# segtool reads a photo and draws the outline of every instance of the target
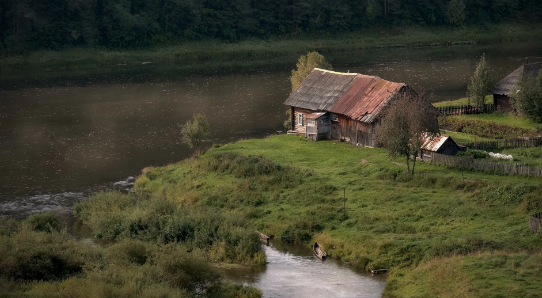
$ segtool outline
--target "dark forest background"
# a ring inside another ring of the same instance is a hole
[[[68,47],[102,47],[114,49],[130,49],[176,43],[186,40],[212,39],[239,40],[250,38],[289,37],[304,34],[328,34],[396,26],[421,26],[425,27],[483,25],[511,22],[540,22],[542,18],[542,0],[324,0],[0,0],[0,49],[62,49]]]

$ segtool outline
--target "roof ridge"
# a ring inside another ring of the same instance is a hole
[[[312,70],[317,70],[330,73],[342,75],[358,75],[358,73],[346,73],[340,72],[329,70],[319,68],[315,68]]]

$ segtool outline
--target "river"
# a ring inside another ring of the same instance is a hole
[[[309,248],[301,246],[276,242],[271,242],[270,246],[264,246],[268,264],[264,266],[248,269],[229,270],[225,272],[228,279],[253,286],[261,290],[264,297],[278,298],[283,297],[324,297],[347,298],[358,297],[368,298],[381,296],[385,286],[385,275],[378,275],[374,276],[362,271],[354,272],[352,268],[334,259],[320,260],[314,256]]]
[[[212,134],[203,146],[249,138],[258,138],[284,132],[282,124],[286,117],[284,103],[290,91],[289,73],[296,61],[266,67],[235,69],[206,69],[186,71],[180,66],[155,64],[117,65],[86,73],[76,70],[42,69],[24,69],[10,73],[0,72],[0,216],[22,217],[32,213],[48,210],[66,209],[96,191],[112,186],[129,187],[143,167],[164,165],[190,156],[194,151],[180,142],[179,125],[187,121],[195,113],[204,113],[212,126]],[[464,96],[468,81],[481,55],[485,52],[495,78],[503,77],[524,63],[542,60],[542,43],[524,43],[420,48],[379,49],[325,54],[337,70],[377,75],[385,79],[407,83],[419,89],[424,89],[432,101],[455,99]],[[265,269],[248,274],[244,272],[235,273],[231,278],[261,288],[266,297],[306,296],[375,297],[382,293],[384,281],[357,273],[331,260],[322,263],[310,256],[310,251],[299,251],[291,247],[281,248],[265,248],[270,263]]]
[[[181,66],[156,64],[117,65],[87,72],[68,69],[23,69],[12,73],[0,72],[0,215],[21,216],[40,211],[67,207],[91,193],[131,176],[137,176],[143,167],[164,165],[190,156],[194,151],[180,142],[179,125],[187,121],[195,113],[204,113],[212,126],[212,136],[203,144],[225,143],[244,138],[257,138],[284,132],[282,124],[286,117],[284,102],[290,92],[289,71],[296,65],[293,61],[267,67],[235,69],[199,69],[187,71]],[[495,78],[501,78],[524,63],[542,60],[542,43],[522,43],[516,44],[472,45],[420,48],[376,49],[326,54],[336,70],[376,75],[389,80],[404,82],[424,91],[432,101],[455,99],[464,96],[467,84],[481,55],[485,52]]]

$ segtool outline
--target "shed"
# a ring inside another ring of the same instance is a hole
[[[308,138],[315,140],[327,139],[348,141],[353,144],[372,147],[376,146],[376,137],[380,124],[380,113],[385,105],[389,103],[397,94],[415,94],[415,91],[403,83],[398,83],[385,80],[378,77],[354,73],[343,73],[315,68],[300,85],[289,97],[284,104],[291,106],[292,124],[292,129],[289,133],[303,134]],[[314,129],[312,119],[318,119],[318,129]]]
[[[463,146],[459,146],[450,136],[441,134],[434,136],[427,136],[424,138],[424,142],[421,148],[421,153],[422,157],[430,157],[431,153],[432,152],[449,155],[455,155],[461,151],[465,151]]]
[[[505,77],[495,84],[493,92],[494,103],[495,103],[497,110],[506,111],[513,111],[513,108],[510,99],[511,92],[517,88],[519,82],[523,76],[527,74],[537,76],[539,72],[542,67],[542,62],[538,62],[536,63],[524,64]]]

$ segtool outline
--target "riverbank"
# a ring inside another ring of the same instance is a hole
[[[439,28],[384,28],[334,35],[303,36],[292,38],[279,38],[263,40],[249,40],[233,43],[226,43],[218,41],[192,41],[181,44],[144,50],[119,51],[96,49],[75,49],[59,51],[37,51],[18,54],[4,52],[0,54],[0,71],[13,71],[21,68],[46,67],[73,68],[94,68],[100,66],[109,66],[151,63],[172,63],[180,67],[206,66],[215,68],[264,64],[283,62],[294,63],[300,55],[315,50],[324,53],[380,48],[424,47],[472,44],[520,42],[538,40],[542,35],[542,27],[535,24],[502,24],[472,27],[451,28],[447,27]]]
[[[287,242],[309,243],[315,240],[324,245],[330,257],[339,258],[355,267],[369,269],[387,268],[391,269],[385,297],[441,296],[479,297],[489,294],[510,297],[526,297],[540,292],[541,253],[542,238],[528,229],[528,215],[542,208],[539,197],[542,190],[539,179],[478,172],[466,172],[423,163],[417,165],[418,173],[413,177],[406,175],[402,160],[389,160],[384,149],[358,148],[342,142],[309,142],[296,136],[280,135],[260,140],[245,140],[214,148],[194,158],[146,172],[136,180],[136,194],[147,196],[158,196],[186,208],[193,206],[211,206],[227,213],[242,214],[253,223],[258,230]],[[462,286],[447,292],[439,285],[444,281],[460,281]],[[343,190],[346,190],[346,219],[343,214]]]

